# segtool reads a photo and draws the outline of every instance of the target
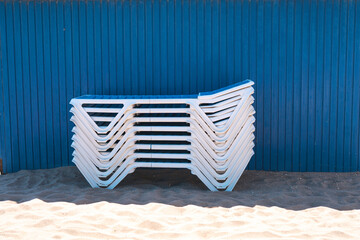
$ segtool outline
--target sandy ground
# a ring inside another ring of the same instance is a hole
[[[197,178],[185,170],[166,170],[140,169],[128,177],[114,190],[100,189],[91,189],[76,167],[64,167],[48,170],[23,171],[0,176],[0,239],[175,239],[269,239],[360,239],[360,173],[297,173],[250,171],[245,172],[233,192],[209,192]]]

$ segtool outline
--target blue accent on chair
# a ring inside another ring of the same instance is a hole
[[[197,95],[193,94],[191,95],[85,95],[75,98],[76,99],[174,99],[178,98],[187,99],[192,99],[197,98]]]
[[[211,91],[207,92],[201,92],[200,91],[199,96],[203,96],[212,95],[220,92],[225,91],[232,88],[246,84],[251,82],[251,80],[247,80],[240,82],[221,88]]]

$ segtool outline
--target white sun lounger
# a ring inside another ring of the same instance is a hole
[[[254,117],[252,81],[248,80],[231,86],[211,92],[196,95],[154,96],[84,96],[70,100],[73,106],[71,111],[73,115],[71,119],[75,125],[72,148],[74,148],[73,161],[92,187],[100,187],[113,188],[137,168],[185,168],[190,170],[212,191],[223,189],[231,192],[254,153]]]

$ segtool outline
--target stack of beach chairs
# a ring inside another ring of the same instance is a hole
[[[195,175],[212,191],[221,190],[232,191],[254,153],[254,109],[252,105],[254,103],[252,81],[249,80],[211,92],[201,93],[197,95],[127,96],[95,95],[88,95],[72,99],[71,120],[75,125],[73,129],[73,161],[92,187],[114,188],[129,174],[137,168],[183,168],[188,169]]]

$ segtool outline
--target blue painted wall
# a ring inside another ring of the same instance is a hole
[[[24,169],[52,168],[71,164],[69,99],[84,94],[185,94],[211,90],[249,78],[256,82],[256,155],[249,164],[249,169],[302,171],[359,171],[360,43],[360,1],[327,1],[323,0],[285,1],[265,0],[211,1],[207,0],[189,1],[134,1],[0,1],[1,100],[0,109],[1,155],[6,173]]]

